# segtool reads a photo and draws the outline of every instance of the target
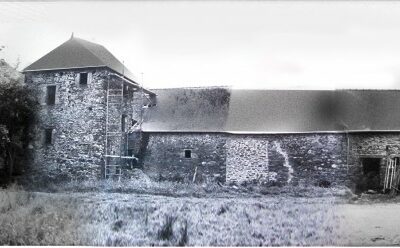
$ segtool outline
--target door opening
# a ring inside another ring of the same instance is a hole
[[[378,191],[382,189],[381,182],[381,177],[380,173],[381,165],[381,158],[362,158],[363,176],[363,184],[365,187],[364,191],[365,190],[373,190]]]

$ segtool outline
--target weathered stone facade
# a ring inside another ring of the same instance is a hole
[[[347,148],[346,135],[342,134],[281,134],[247,135],[216,133],[148,133],[149,139],[144,160],[144,170],[154,178],[162,178],[186,180],[192,180],[197,167],[196,176],[208,181],[215,180],[240,183],[247,182],[262,182],[283,185],[311,184],[315,185],[322,182],[334,185],[347,185],[352,186],[351,173],[347,164]],[[184,149],[191,149],[193,158],[184,158]]]
[[[353,133],[349,135],[349,165],[354,170],[353,174],[357,175],[352,179],[358,183],[362,183],[362,180],[368,180],[367,173],[364,169],[364,164],[366,159],[376,159],[375,165],[379,171],[378,175],[380,187],[383,187],[385,171],[387,166],[388,158],[400,158],[400,134],[395,132],[361,132],[359,133]]]
[[[283,184],[317,184],[323,181],[333,184],[348,184],[348,170],[346,160],[346,140],[344,135],[338,134],[272,134],[270,135],[235,135],[230,138],[228,142],[227,171],[227,181],[237,182],[262,180],[264,182]]]
[[[271,173],[269,173],[269,161],[268,140],[263,138],[245,137],[238,136],[234,137],[229,137],[227,144],[227,160],[226,158],[227,169],[226,180],[229,182],[247,182],[255,180],[264,181],[268,181],[270,176],[271,177],[275,176]]]
[[[53,71],[32,72],[26,73],[26,83],[39,90],[40,108],[38,124],[36,130],[38,139],[34,143],[35,156],[33,168],[40,174],[44,173],[50,176],[64,177],[70,179],[91,179],[103,177],[106,131],[107,107],[107,90],[108,84],[117,88],[121,88],[121,80],[110,76],[111,72],[103,68],[88,69]],[[108,116],[110,123],[114,124],[114,131],[121,131],[121,115],[125,114],[127,120],[134,119],[132,109],[134,92],[132,87],[125,87],[124,101],[123,105],[110,105]],[[108,153],[120,154],[122,146],[126,141],[124,134],[121,143],[121,135],[114,141],[109,139],[108,148]],[[46,103],[46,90],[47,86],[55,86],[55,103],[50,105]],[[79,73],[88,73],[89,78],[86,84],[80,84],[78,78]],[[50,145],[45,143],[45,129],[52,130],[52,140]],[[130,121],[127,121],[125,131],[129,128]]]
[[[198,182],[213,181],[225,182],[226,167],[225,169],[226,151],[225,147],[226,139],[226,134],[210,133],[149,133],[149,139],[143,163],[145,172],[153,178],[158,179],[165,179],[183,181],[194,181]],[[185,150],[191,150],[190,158],[185,158]]]
[[[349,140],[349,154],[350,152],[349,161],[350,164],[356,164],[360,163],[360,158],[366,156],[384,157],[389,156],[400,156],[400,134],[392,132],[370,132],[366,133],[351,133]]]

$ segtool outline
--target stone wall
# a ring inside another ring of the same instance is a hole
[[[365,176],[363,170],[363,164],[362,160],[366,158],[380,158],[380,163],[375,166],[380,166],[380,183],[383,188],[384,177],[388,157],[400,157],[400,137],[399,133],[393,132],[361,132],[359,133],[353,133],[349,135],[349,164],[352,169],[357,176],[353,180],[361,184]]]
[[[35,153],[32,169],[32,174],[39,177],[47,176],[68,179],[89,179],[100,178],[104,176],[105,133],[106,121],[106,91],[108,83],[119,85],[121,81],[115,77],[110,77],[110,71],[104,68],[70,70],[26,73],[26,83],[39,90],[40,105],[39,118],[36,130],[36,140],[33,145]],[[127,114],[127,129],[133,114],[130,96],[134,95],[132,88],[126,90],[124,106],[116,105],[114,109],[110,107],[109,118],[116,124],[114,128],[116,132],[121,130],[121,114]],[[54,105],[46,105],[46,86],[56,86],[56,100]],[[118,155],[121,150],[121,138],[109,142],[109,154],[113,151]],[[53,128],[53,137],[52,144],[45,145],[44,130],[48,128]],[[81,85],[77,79],[79,73],[89,73],[89,80],[87,85]]]
[[[385,132],[375,133],[369,132],[367,133],[353,133],[349,135],[349,151],[351,156],[349,158],[349,164],[356,165],[360,163],[360,157],[367,156],[385,157],[389,155],[390,156],[400,156],[400,133],[383,133]]]
[[[274,178],[274,174],[269,172],[269,162],[268,139],[257,137],[235,136],[229,138],[227,142],[227,157],[226,162],[227,166],[226,171],[226,182],[236,182],[243,183],[241,182],[257,181],[264,182],[269,180],[269,177]]]
[[[225,167],[226,154],[225,143],[225,134],[201,133],[149,133],[149,139],[143,163],[145,172],[154,179],[161,180],[166,179],[180,181],[193,181],[193,177],[196,182],[215,181],[225,181],[225,176],[226,172]],[[185,158],[185,150],[191,149],[191,158]]]
[[[290,134],[272,135],[233,135],[228,139],[227,144],[227,182],[234,182],[241,183],[245,181],[259,181],[282,185],[290,184],[294,185],[319,184],[324,182],[332,185],[339,184],[351,184],[349,177],[349,173],[346,161],[346,155],[347,148],[345,135],[337,134]]]
[[[276,135],[272,134],[260,135],[248,135],[192,133],[149,133],[149,140],[144,161],[144,167],[147,173],[154,178],[191,181],[197,166],[197,175],[210,180],[216,179],[221,181],[241,183],[246,182],[262,182],[277,185],[317,185],[322,184],[327,185],[346,185],[354,188],[353,174],[347,163],[347,138],[345,134],[288,134]],[[193,159],[184,159],[184,149],[192,149]]]

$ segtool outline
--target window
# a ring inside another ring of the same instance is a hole
[[[126,132],[125,131],[126,127],[125,129],[126,123],[126,115],[122,115],[121,120],[121,128],[122,132]]]
[[[80,85],[87,85],[88,81],[88,73],[80,73],[79,82]]]
[[[56,86],[47,86],[47,96],[46,101],[47,105],[53,105],[55,104],[56,94]]]
[[[123,87],[123,94],[124,96],[128,96],[129,94],[129,89],[128,85],[124,84]]]
[[[53,142],[53,128],[46,128],[45,131],[45,140],[44,138],[45,145],[51,145]]]
[[[184,153],[185,158],[191,158],[192,156],[192,151],[190,149],[186,149],[185,148]]]

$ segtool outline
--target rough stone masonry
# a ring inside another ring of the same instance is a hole
[[[32,72],[26,73],[26,83],[39,90],[40,109],[38,125],[35,131],[38,137],[33,145],[35,150],[34,167],[35,175],[45,175],[51,178],[82,179],[88,179],[101,178],[104,165],[106,117],[106,92],[108,83],[112,84],[121,85],[118,79],[111,77],[108,69],[91,69],[69,70],[43,72]],[[109,119],[117,131],[121,130],[121,116],[125,115],[127,120],[138,118],[132,110],[134,95],[133,88],[126,87],[123,105],[109,108]],[[109,154],[115,153],[119,154],[121,147],[125,142],[119,140],[114,142],[110,141],[107,148]],[[55,87],[55,97],[53,105],[48,103],[48,87]],[[80,84],[78,79],[80,73],[87,73],[89,78],[86,84]],[[126,121],[126,131],[130,122]],[[50,136],[51,140],[44,140]]]
[[[339,134],[272,134],[252,135],[220,133],[149,133],[150,138],[144,159],[144,167],[147,173],[154,178],[166,178],[171,180],[178,179],[182,181],[191,181],[196,172],[197,180],[204,181],[221,181],[229,183],[243,183],[247,182],[264,183],[275,185],[317,185],[321,182],[325,181],[332,185],[351,185],[350,171],[346,161],[347,144],[345,135]],[[192,149],[193,158],[184,158],[184,149]]]

